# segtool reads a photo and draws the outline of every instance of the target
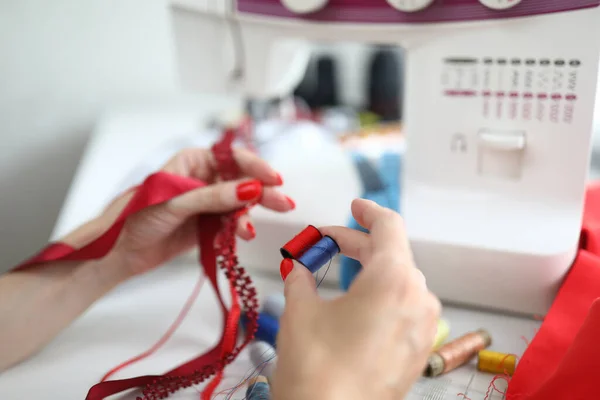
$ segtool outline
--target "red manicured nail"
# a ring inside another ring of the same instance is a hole
[[[289,259],[285,258],[287,259],[283,259],[280,265],[280,273],[283,281],[285,281],[287,277],[291,272],[293,268],[293,262]]]
[[[250,234],[252,238],[255,238],[256,234],[256,232],[254,226],[249,222],[248,224],[247,222],[246,228]]]
[[[292,210],[296,208],[296,204],[295,203],[290,197],[286,196],[285,196],[287,201],[290,206]]]
[[[238,200],[243,201],[248,201],[252,200],[257,199],[261,196],[263,186],[261,181],[255,180],[244,182],[238,185],[236,189],[236,193]]]
[[[283,180],[280,174],[278,173],[276,173],[277,185],[279,186],[283,185]]]

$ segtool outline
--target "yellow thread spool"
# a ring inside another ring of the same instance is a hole
[[[448,322],[442,319],[441,318],[438,322],[437,332],[435,338],[433,350],[435,350],[441,347],[447,339],[449,335],[450,331],[450,328]]]
[[[486,350],[482,350],[478,352],[478,360],[477,367],[479,371],[497,374],[503,374],[505,373],[512,376],[516,368],[517,362],[517,357],[512,354],[507,354]]]

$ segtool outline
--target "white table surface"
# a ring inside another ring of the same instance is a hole
[[[99,301],[38,355],[0,375],[0,399],[5,400],[82,400],[91,386],[107,371],[119,363],[148,349],[170,326],[190,293],[200,271],[193,257],[185,256],[169,265],[127,282]],[[143,157],[171,135],[198,130],[203,120],[214,112],[239,104],[235,99],[212,99],[201,106],[197,104],[176,108],[109,112],[91,139],[69,193],[52,237],[59,238],[100,211],[111,198],[130,170],[144,161]],[[164,372],[209,348],[220,337],[221,318],[210,287],[206,284],[193,310],[174,337],[155,355],[122,371],[116,378]],[[492,348],[507,353],[522,354],[525,347],[524,337],[530,340],[540,323],[536,321],[446,306],[443,312],[452,325],[451,338],[481,327],[488,329],[494,337]],[[459,392],[465,393],[473,400],[483,400],[492,375],[476,373],[472,364],[436,380],[421,380],[408,398],[435,400],[456,399]],[[233,387],[252,369],[245,351],[227,371],[221,389]],[[283,289],[279,278],[253,271],[260,297]],[[198,399],[198,390],[193,388],[173,395],[174,399]],[[324,295],[335,295],[337,290],[320,288]],[[502,399],[500,394],[487,397],[491,400]],[[242,392],[232,399],[243,399]]]

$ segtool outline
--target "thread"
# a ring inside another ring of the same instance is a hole
[[[232,398],[232,397],[241,387],[246,385],[250,380],[259,376],[264,376],[268,379],[270,378],[264,372],[267,368],[272,360],[276,358],[275,350],[269,345],[265,343],[266,347],[267,345],[269,349],[258,355],[258,359],[264,359],[265,361],[254,366],[247,371],[239,382],[235,386],[221,391],[217,393],[215,393],[215,397],[218,398],[218,396],[225,395],[225,399],[228,400]],[[251,342],[250,346],[257,342]]]
[[[501,374],[503,373],[509,376],[513,375],[516,368],[517,358],[514,354],[507,354],[486,350],[482,350],[478,352],[478,360],[477,367],[479,371],[497,374]]]
[[[325,236],[314,245],[303,253],[297,260],[300,263],[306,267],[313,274],[333,259],[333,257],[339,253],[340,249],[336,242],[330,236]]]
[[[504,379],[508,385],[510,383],[510,379],[511,378],[506,375],[496,375],[492,380],[489,385],[484,398],[483,400],[491,400],[490,397],[494,391],[495,391],[503,396],[507,393],[500,390],[496,387],[495,382],[499,379]]]
[[[262,341],[254,341],[249,346],[249,356],[252,363],[256,368],[263,368],[261,374],[271,380],[271,378],[276,366],[277,360],[276,350],[269,343]]]
[[[491,342],[491,337],[487,331],[483,330],[478,331],[467,334],[445,345],[430,355],[424,374],[429,377],[435,377],[453,370],[466,363],[476,355],[480,351],[490,346]]]
[[[434,342],[433,350],[436,350],[440,348],[448,338],[450,331],[450,327],[447,321],[442,319],[438,320],[438,325],[436,334]]]
[[[284,258],[297,259],[308,249],[315,245],[323,237],[319,230],[311,224],[303,230],[283,246],[280,250],[281,254]]]
[[[246,391],[246,400],[270,400],[270,389],[269,384],[267,380],[264,376],[257,376],[259,377],[253,378],[249,381],[248,387]]]
[[[239,382],[234,386],[216,393],[214,399],[224,395],[226,400],[230,400],[237,391],[244,386],[246,386],[249,381],[259,376],[264,376],[270,379],[264,372],[271,361],[271,360],[275,358],[274,350],[269,346],[270,350],[269,350],[259,357],[266,358],[264,362],[256,366],[254,366],[247,371]],[[274,355],[267,358],[266,353],[270,353]]]
[[[329,260],[328,266],[327,267],[321,279],[320,280],[317,284],[317,287],[318,289],[326,277],[328,273],[331,266],[331,261],[333,260]],[[317,276],[316,280],[318,280],[318,273]]]
[[[139,355],[124,362],[115,367],[105,374],[99,382],[106,382],[110,377],[126,367],[146,358],[154,353],[167,342],[176,331],[185,319],[198,296],[205,281],[204,276],[201,274],[193,290],[176,319],[163,336],[149,349]]]
[[[270,295],[265,299],[263,307],[263,312],[277,319],[279,319],[283,313],[285,306],[285,298],[283,294],[278,293]]]

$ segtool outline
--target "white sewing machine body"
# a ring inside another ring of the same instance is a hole
[[[600,48],[600,0],[571,0],[562,5],[544,0],[503,0],[389,1],[397,5],[423,9],[402,13],[384,0],[352,0],[306,1],[303,5],[316,7],[313,13],[294,14],[293,1],[265,0],[210,1],[176,0],[172,8],[178,60],[184,85],[197,91],[236,90],[251,97],[275,97],[289,94],[303,76],[311,41],[349,41],[396,44],[406,50],[403,123],[408,149],[403,162],[401,209],[419,268],[424,272],[430,289],[445,301],[531,314],[545,314],[577,251],[587,175]],[[309,223],[317,225],[347,222],[350,199],[359,195],[357,182],[350,182],[347,191],[329,197],[328,187],[317,187],[320,177],[285,170],[286,190],[298,203],[298,211],[285,216],[258,210],[253,216],[258,234],[256,241],[240,248],[240,259],[251,268],[273,268],[281,260],[277,248]],[[327,169],[332,160],[320,158],[312,170]],[[236,67],[243,73],[233,80]],[[236,43],[244,49],[232,53]]]

